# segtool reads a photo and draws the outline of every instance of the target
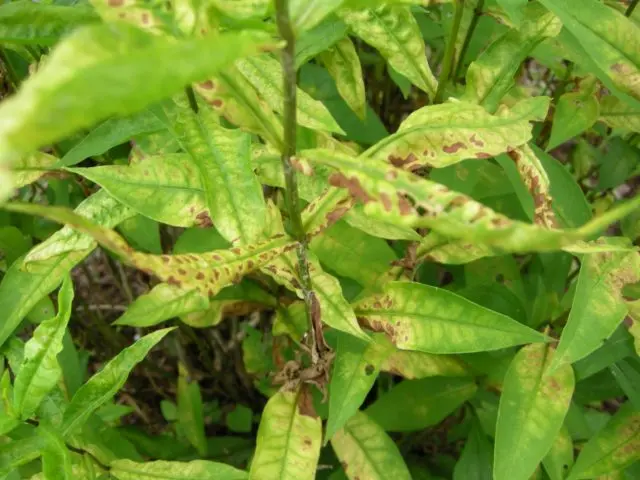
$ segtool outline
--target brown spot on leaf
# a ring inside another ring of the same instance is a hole
[[[199,280],[203,280],[205,277],[204,273],[200,272],[199,271],[196,275],[196,279]]]
[[[405,166],[409,166],[417,161],[417,157],[413,153],[409,153],[408,157],[403,158],[399,156],[393,155],[388,155],[388,159],[393,166],[400,168],[405,168]]]
[[[314,170],[313,169],[308,163],[304,162],[302,162],[298,159],[294,157],[290,160],[293,168],[299,172],[306,176],[310,176],[314,174]]]
[[[213,99],[209,102],[213,107],[219,108],[222,107],[223,103],[223,102],[221,99],[217,98]]]
[[[176,271],[181,275],[186,275],[187,273],[187,271],[181,268],[180,268]]]
[[[468,199],[461,195],[457,195],[459,196],[454,197],[448,205],[448,206],[453,208],[458,207],[465,205],[468,201]]]
[[[168,264],[170,261],[170,257],[167,255],[161,255],[161,259],[163,263]]]
[[[167,280],[167,283],[171,285],[174,285],[179,287],[181,284],[181,282],[174,277],[173,276],[169,276]]]
[[[231,251],[232,252],[237,255],[240,255],[242,251],[241,250],[240,248],[234,247],[236,248],[232,248]]]
[[[328,224],[327,227],[332,225],[338,221],[343,216],[349,211],[351,206],[350,205],[348,206],[342,206],[337,208],[331,212],[327,215],[327,220]]]
[[[631,328],[632,327],[634,322],[632,318],[630,316],[626,316],[624,320],[624,325],[629,328]]]
[[[211,256],[214,261],[221,261],[223,260],[221,256],[217,254],[212,254]]]
[[[310,448],[311,447],[313,442],[312,441],[308,436],[305,436],[302,441],[303,444],[306,449]]]
[[[392,210],[393,206],[390,197],[384,192],[380,194],[380,198],[382,202],[384,209],[389,212]]]
[[[313,404],[313,399],[311,394],[308,388],[304,384],[301,388],[300,395],[298,399],[298,409],[301,415],[306,416],[313,418],[317,418],[318,416],[315,411]]]
[[[412,205],[411,204],[407,198],[402,195],[403,194],[398,193],[398,203],[401,216],[402,215],[408,215],[412,213],[413,209]]]
[[[122,6],[124,2],[124,0],[108,0],[108,5],[111,7],[115,7]]]
[[[448,146],[443,146],[443,152],[450,154],[454,154],[463,148],[467,148],[465,144],[461,142],[457,142],[453,144]]]
[[[475,134],[473,134],[469,139],[471,143],[478,147],[482,147],[484,146],[484,142],[483,142],[477,138]]]
[[[196,215],[196,221],[197,225],[204,228],[210,227],[214,226],[211,218],[208,212],[205,210]]]
[[[255,264],[252,260],[248,260],[247,263],[247,267],[250,269],[254,268]]]
[[[355,198],[365,203],[373,200],[362,187],[358,178],[354,176],[350,179],[341,173],[332,173],[329,178],[330,185],[337,187],[347,188],[350,194]]]
[[[475,155],[476,158],[481,159],[491,158],[492,156],[491,154],[484,152],[477,152]]]
[[[149,17],[148,13],[144,12],[146,13],[142,13],[141,18],[141,22],[144,26],[145,25],[149,24],[150,17]]]
[[[215,85],[213,81],[211,80],[207,80],[205,81],[200,83],[199,86],[202,88],[207,90],[211,90],[215,88]]]

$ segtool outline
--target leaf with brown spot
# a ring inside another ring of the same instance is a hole
[[[498,412],[495,440],[494,467],[494,480],[528,480],[551,447],[562,426],[569,408],[575,385],[574,372],[568,364],[550,374],[548,369],[551,364],[554,351],[550,346],[543,344],[534,344],[522,348],[513,359],[504,379]]]

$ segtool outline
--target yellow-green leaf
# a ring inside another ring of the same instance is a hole
[[[249,478],[253,480],[267,480],[284,479],[311,480],[315,478],[316,470],[320,452],[322,433],[322,425],[314,410],[311,395],[303,385],[294,392],[281,391],[269,399],[263,412],[257,436],[256,450],[251,465]]]
[[[635,132],[640,132],[640,107],[623,101],[616,97],[610,95],[600,99],[600,119],[612,127],[628,130]]]
[[[207,443],[205,433],[202,399],[200,388],[196,380],[190,378],[188,373],[180,363],[179,370],[177,393],[177,421],[181,431],[184,433],[188,440],[196,449],[201,456],[206,456],[207,452]]]
[[[40,424],[38,428],[38,433],[45,441],[42,453],[42,468],[45,480],[73,480],[71,453],[59,433],[46,425]]]
[[[464,353],[494,350],[520,344],[545,341],[545,336],[500,313],[489,310],[449,291],[421,284],[409,282],[391,282],[385,285],[383,292],[361,300],[353,306],[355,313],[362,323],[373,330],[386,333],[397,347],[404,350],[416,350],[433,354]]]
[[[247,473],[225,464],[203,460],[193,460],[188,462],[170,461],[151,461],[142,463],[122,459],[111,462],[109,473],[119,480],[155,480],[159,478],[169,480],[244,480],[248,477]]]
[[[35,152],[23,156],[14,163],[12,167],[13,177],[13,188],[19,188],[29,184],[37,180],[46,173],[52,167],[58,162],[57,158],[51,155],[41,152]]]
[[[391,355],[386,358],[381,365],[380,370],[401,376],[407,379],[419,379],[434,376],[459,377],[471,376],[470,371],[460,359],[453,355],[433,354],[417,351],[395,350]]]
[[[572,368],[568,364],[550,375],[548,369],[553,357],[553,349],[543,344],[525,346],[514,357],[504,379],[497,419],[494,464],[494,480],[528,480],[551,448],[556,437],[559,433],[568,410],[575,386],[575,380]]]
[[[634,407],[633,402],[626,402],[605,426],[589,440],[580,453],[573,468],[570,473],[568,480],[590,479],[601,475],[605,475],[626,467],[640,459],[640,413]]]
[[[389,5],[360,10],[343,10],[339,12],[341,17],[354,33],[367,43],[376,48],[393,68],[406,77],[415,85],[430,95],[435,93],[437,86],[437,82],[427,62],[425,44],[417,23],[412,14],[409,6],[399,5]]]
[[[391,479],[408,480],[412,478],[406,465],[395,443],[376,422],[371,420],[365,413],[357,412],[331,439],[332,446],[348,478],[352,480],[356,479],[381,480]]]
[[[547,473],[551,480],[564,480],[567,473],[573,465],[574,461],[574,447],[572,439],[566,426],[562,426],[550,450],[543,459],[543,465]]]

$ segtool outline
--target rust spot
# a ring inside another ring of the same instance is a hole
[[[337,187],[347,188],[350,194],[355,198],[365,203],[373,200],[362,187],[358,178],[354,177],[349,179],[341,173],[332,173],[329,178],[330,185]]]
[[[269,255],[266,253],[261,253],[259,256],[260,259],[265,260],[269,258]]]
[[[626,316],[628,317],[625,317],[624,321],[623,321],[625,326],[629,328],[631,328],[632,327],[634,322],[632,318],[630,316]]]
[[[506,219],[501,217],[495,217],[491,219],[491,224],[495,226],[496,227],[501,227],[509,225],[510,222]]]
[[[554,377],[551,377],[550,380],[550,387],[555,391],[559,391],[561,390],[561,386],[558,382]]]
[[[491,154],[484,152],[477,152],[475,155],[476,158],[481,159],[491,158],[492,156]]]
[[[209,297],[213,297],[214,295],[214,290],[212,289],[208,289],[208,293],[207,291]]]
[[[222,107],[223,103],[224,102],[220,99],[217,98],[212,100],[209,103],[213,106],[217,108],[218,108]]]
[[[170,261],[170,257],[167,255],[162,255],[161,258],[162,262],[166,264],[168,264]]]
[[[232,252],[237,255],[240,255],[242,251],[240,250],[242,249],[235,247],[237,248],[232,248],[231,251]]]
[[[187,271],[181,268],[180,268],[176,271],[181,275],[186,275],[187,273]]]
[[[460,195],[454,197],[448,205],[448,206],[452,208],[459,207],[464,205],[469,201],[464,196]]]
[[[212,259],[216,261],[221,261],[223,260],[221,256],[217,254],[212,254]]]
[[[463,148],[466,148],[466,145],[461,142],[457,142],[449,146],[444,146],[443,148],[443,152],[450,154],[454,154]]]
[[[375,370],[375,368],[373,365],[369,364],[367,364],[364,370],[366,375],[369,376],[373,374]]]
[[[350,207],[351,206],[348,206],[344,207],[340,207],[334,210],[327,215],[328,226],[332,225],[336,222],[349,211]]]
[[[197,225],[201,227],[212,227],[213,225],[212,219],[207,211],[203,211],[196,215],[196,217]]]
[[[255,265],[255,264],[252,260],[248,260],[247,263],[247,267],[250,269],[254,267]]]
[[[308,416],[312,418],[318,418],[313,405],[313,400],[308,388],[304,385],[300,388],[302,389],[298,400],[298,409],[301,415]]]
[[[348,467],[348,464],[344,461],[341,462],[342,469],[346,471]]]
[[[400,168],[404,168],[405,166],[413,164],[417,161],[417,157],[411,152],[407,157],[403,158],[399,156],[393,155],[388,155],[388,159],[393,166]]]
[[[377,309],[381,309],[382,307],[381,303],[379,301],[375,301],[377,302],[374,302],[373,307]]]
[[[108,0],[108,5],[111,7],[118,7],[123,5],[124,1],[125,0]]]
[[[482,147],[484,146],[484,142],[483,142],[477,138],[475,134],[473,134],[469,139],[471,143],[478,147]]]
[[[413,209],[412,205],[411,204],[402,194],[398,193],[398,201],[400,213],[402,215],[408,215],[412,213]]]
[[[176,277],[170,276],[169,276],[167,280],[167,283],[171,285],[174,285],[179,287],[181,284],[182,283],[175,278]]]
[[[214,276],[216,281],[219,280],[220,276],[220,271],[216,269],[212,271],[213,275]]]
[[[392,210],[393,205],[389,196],[385,193],[381,193],[380,196],[384,209],[389,212]]]
[[[200,83],[199,86],[202,88],[207,90],[211,90],[215,88],[215,85],[213,81],[211,80],[207,80],[205,81]]]
[[[621,63],[616,63],[610,66],[612,71],[621,74],[623,74],[628,71],[628,67]]]
[[[309,176],[314,175],[315,172],[311,166],[307,164],[302,162],[298,159],[294,157],[290,159],[292,167],[297,171],[301,173],[306,176]]]
[[[515,150],[509,150],[508,152],[507,150],[507,154],[516,164],[521,160],[521,156],[519,152]]]
[[[145,25],[149,24],[149,17],[148,13],[144,12],[146,13],[142,13],[141,18],[141,23]]]
[[[206,277],[205,276],[202,272],[198,272],[196,275],[196,279],[198,280],[202,280]]]
[[[308,437],[306,435],[303,439],[303,445],[308,448],[310,448],[312,445],[312,440]]]

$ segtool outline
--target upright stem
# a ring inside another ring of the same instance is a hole
[[[452,71],[455,60],[455,46],[457,37],[461,22],[464,5],[464,0],[454,0],[454,18],[451,33],[447,43],[442,69],[437,90],[433,100],[433,104],[437,104],[442,102],[442,98],[450,76]]]
[[[458,61],[453,75],[454,80],[458,79],[460,75],[460,71],[462,67],[464,58],[465,56],[478,23],[484,7],[484,0],[479,0],[474,10],[474,15],[472,19],[468,29],[462,46],[458,57]]]
[[[633,0],[630,4],[625,13],[626,18],[627,17],[631,17],[635,9],[639,2],[639,0]]]
[[[312,287],[307,254],[307,242],[302,220],[296,173],[292,165],[291,158],[296,154],[296,130],[297,126],[296,115],[297,110],[296,101],[296,96],[295,37],[290,21],[288,0],[275,0],[276,12],[276,20],[279,32],[286,44],[282,52],[281,58],[284,80],[284,108],[283,112],[284,142],[281,158],[285,177],[285,199],[290,219],[293,236],[299,243],[297,251],[299,274],[302,282],[307,318],[311,334],[312,350],[313,355],[318,354],[323,345],[316,341],[317,335],[321,335],[321,325],[314,325],[320,319],[313,316],[315,299]]]

